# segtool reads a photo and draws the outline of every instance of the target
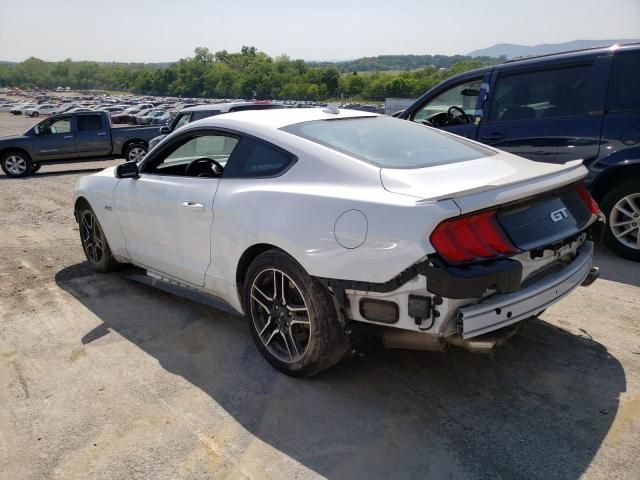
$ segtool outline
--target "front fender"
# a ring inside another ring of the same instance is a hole
[[[100,172],[92,175],[81,177],[76,183],[74,190],[74,211],[78,202],[81,198],[88,202],[99,221],[113,254],[120,257],[124,258],[128,257],[126,250],[126,241],[117,219],[116,211],[113,209],[114,205],[114,191],[119,181],[114,175],[115,167],[110,167]]]

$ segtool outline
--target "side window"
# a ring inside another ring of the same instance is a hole
[[[439,113],[445,113],[453,106],[462,108],[467,115],[472,116],[482,116],[482,110],[477,110],[478,97],[481,88],[482,78],[478,78],[455,86],[445,91],[427,103],[415,113],[413,120],[417,121],[429,119],[430,117]]]
[[[274,176],[280,174],[290,166],[295,160],[294,156],[281,150],[258,141],[248,138],[243,138],[233,155],[229,163],[225,168],[223,178],[242,178]]]
[[[44,122],[39,126],[39,130],[40,134],[58,134],[69,133],[71,130],[71,117],[60,117],[62,118],[51,119]]]
[[[640,88],[638,87],[637,77],[640,71],[640,53],[622,53],[614,56],[607,96],[607,104],[606,108],[607,112],[640,112]]]
[[[173,131],[189,123],[190,122],[191,114],[189,113],[183,113],[185,114],[180,114],[176,121],[175,126],[173,127]]]
[[[151,173],[173,175],[204,176],[214,176],[212,175],[200,175],[204,173],[211,173],[211,167],[213,163],[206,160],[214,160],[224,167],[229,157],[238,143],[238,139],[231,136],[211,134],[202,135],[189,137],[166,154],[161,153],[157,160],[144,167],[144,173]],[[188,172],[186,169],[191,162],[198,159],[202,160],[200,168],[193,172]]]
[[[206,111],[196,111],[192,113],[191,118],[191,122],[195,121],[212,116],[220,114],[220,110],[208,110]]]
[[[78,115],[77,118],[77,125],[78,131],[96,131],[102,129],[102,124],[100,115]]]
[[[591,65],[585,65],[523,73],[500,76],[493,94],[490,109],[489,121],[513,121],[584,115],[586,97],[591,71]]]

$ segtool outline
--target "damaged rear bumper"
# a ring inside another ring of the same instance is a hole
[[[576,258],[568,265],[560,271],[549,275],[513,293],[494,295],[475,304],[458,308],[458,324],[459,332],[463,339],[469,339],[515,323],[538,314],[554,303],[558,301],[584,282],[591,282],[597,278],[597,270],[592,272],[593,248],[593,242],[587,241],[582,245]]]

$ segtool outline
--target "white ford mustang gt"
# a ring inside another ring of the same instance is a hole
[[[240,112],[197,121],[169,135],[139,163],[126,163],[80,179],[75,187],[75,212],[85,253],[94,270],[106,272],[128,262],[144,269],[151,283],[207,297],[228,310],[247,317],[257,347],[271,364],[289,375],[308,376],[330,367],[374,333],[389,347],[439,350],[452,345],[485,352],[513,333],[519,322],[537,315],[579,285],[592,283],[598,273],[592,266],[593,240],[603,221],[599,209],[580,182],[587,172],[579,161],[560,165],[533,162],[432,128],[389,117],[328,107],[324,109],[291,109]]]

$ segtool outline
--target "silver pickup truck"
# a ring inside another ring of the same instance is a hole
[[[112,128],[108,112],[96,111],[54,115],[37,124],[22,135],[5,137],[0,138],[0,165],[5,174],[11,177],[25,177],[38,171],[42,164],[66,163],[114,158],[124,158],[128,161],[137,161],[147,153],[149,141],[159,134],[159,127],[132,127]]]

